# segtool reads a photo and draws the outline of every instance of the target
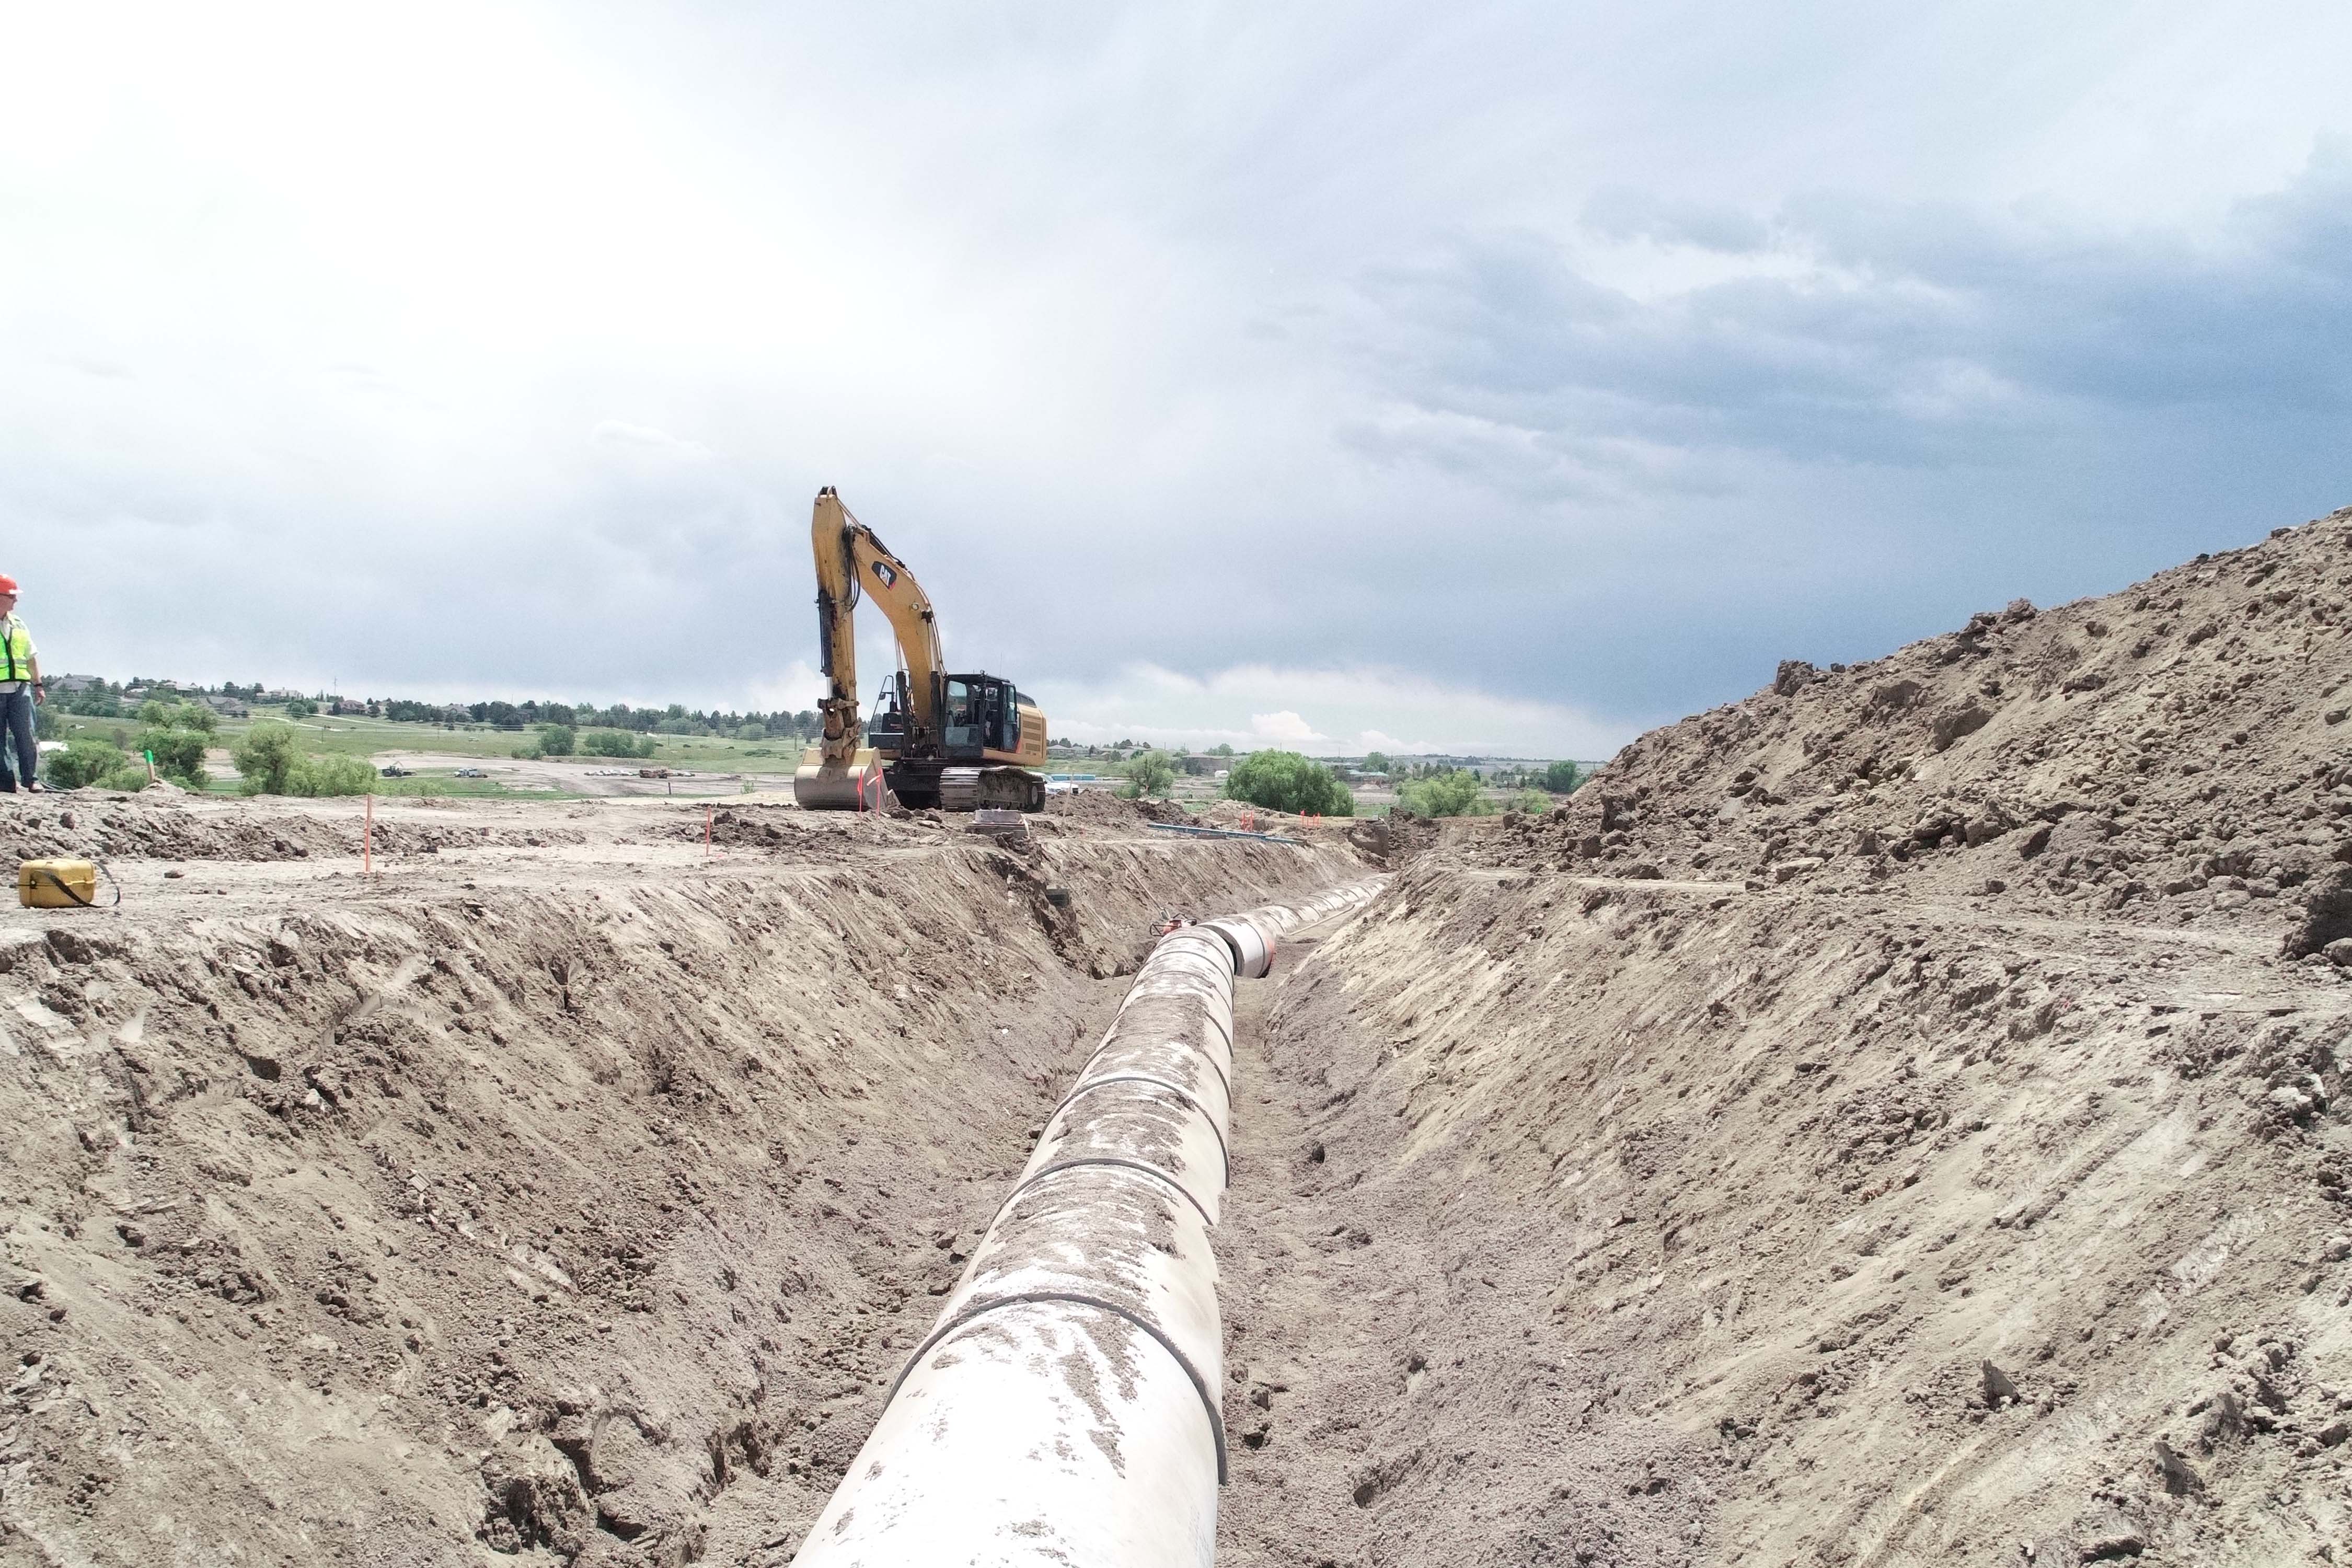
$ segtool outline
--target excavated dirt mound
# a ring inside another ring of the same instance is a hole
[[[2352,852],[2352,734],[2344,726],[2352,707],[2352,510],[2161,574],[2119,595],[2039,612],[2022,601],[1874,663],[1823,669],[1790,660],[1767,691],[1642,737],[1563,807],[1538,819],[1514,819],[1487,858],[1494,864],[1543,863],[1621,876],[1681,875],[1971,895],[2052,913],[2090,906],[2133,921],[2216,931],[2283,930]]]
[[[314,817],[277,810],[237,812],[188,806],[125,795],[75,791],[21,797],[0,812],[0,854],[10,860],[61,855],[89,858],[151,858],[167,860],[278,860],[306,858],[315,853],[358,853],[356,833],[348,839]]]
[[[1242,1076],[1259,1091],[1224,1233],[1233,1429],[1245,1434],[1221,1525],[1227,1564],[2340,1563],[2352,1528],[2352,1135],[2343,1106],[2352,986],[2339,966],[2352,798],[2352,511],[2090,603],[1981,616],[1966,630],[1850,670],[1785,666],[1772,690],[1643,737],[1560,812],[1449,834],[1409,861],[1384,898],[1290,972]]]
[[[362,827],[349,803],[312,805],[278,801],[247,804],[192,798],[175,790],[128,795],[85,790],[48,793],[0,811],[0,855],[17,859],[47,856],[169,861],[272,861],[361,853]],[[373,830],[373,847],[387,854],[430,854],[451,848],[535,847],[586,842],[581,829],[541,823],[512,827],[443,819],[467,809],[453,801],[419,796],[388,808]],[[688,831],[683,822],[675,830],[681,837]]]
[[[1150,822],[1181,823],[1192,820],[1186,810],[1170,800],[1123,798],[1113,790],[1087,788],[1048,795],[1044,816],[1054,819],[1129,826]]]
[[[9,1368],[0,1422],[0,1563],[470,1563],[503,1560],[615,1565],[784,1563],[873,1421],[882,1394],[1118,996],[1118,980],[1171,903],[1223,910],[1360,874],[1343,853],[1069,826],[1018,853],[925,823],[728,806],[730,839],[705,855],[702,808],[653,802],[569,806],[380,802],[374,878],[359,875],[357,801],[292,807],[38,798],[0,806],[11,846],[54,854],[103,835],[127,893],[120,911],[0,911],[0,1097],[12,1133],[0,1162],[7,1219],[0,1319]]]

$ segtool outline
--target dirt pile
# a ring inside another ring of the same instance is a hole
[[[186,805],[93,790],[18,797],[24,802],[0,813],[0,855],[15,859],[58,856],[103,859],[131,858],[257,861],[303,858],[314,854],[359,852],[356,833],[348,840],[331,826],[299,812]]]
[[[1150,822],[1181,823],[1192,820],[1187,811],[1171,800],[1122,798],[1115,790],[1084,789],[1048,795],[1044,816],[1050,820],[1087,822],[1110,826],[1138,826]]]
[[[1784,662],[1774,685],[1750,698],[1643,736],[1559,811],[1515,822],[1495,843],[1491,864],[1544,863],[1619,876],[1695,876],[1980,896],[2053,914],[2092,908],[2167,926],[2288,932],[2307,893],[2352,852],[2352,510],[2160,574],[2121,594],[2038,612],[2023,602],[1974,617],[1966,628],[1853,668]]]
[[[30,797],[0,814],[0,855],[18,858],[65,856],[100,859],[259,862],[360,855],[362,830],[352,803],[230,802],[144,793],[133,795],[81,789]],[[413,797],[384,803],[373,837],[377,853],[433,854],[454,848],[537,847],[586,842],[583,830],[541,820],[524,826],[488,825],[462,820],[467,809],[455,801]]]
[[[1227,1563],[2289,1563],[2338,1561],[2352,1530],[2352,1144],[2344,1099],[2352,984],[2313,944],[2343,913],[2336,859],[2352,803],[2343,681],[2352,675],[2352,514],[2341,514],[2091,604],[2000,614],[1864,668],[1784,673],[1776,689],[1643,737],[1560,814],[1454,834],[1408,862],[1385,898],[1297,967],[1270,1009],[1255,1160],[1238,1180],[1227,1230],[1230,1422],[1248,1434],[1223,1522]]]
[[[612,1568],[690,1561],[782,1564],[866,1433],[881,1394],[1120,991],[1112,973],[1172,900],[1223,909],[1356,875],[1359,862],[1330,851],[1068,828],[1020,855],[909,821],[794,821],[788,844],[704,856],[701,810],[649,801],[577,807],[382,804],[378,829],[470,833],[472,844],[380,851],[378,878],[330,856],[247,863],[121,859],[121,912],[0,913],[0,1098],[14,1132],[0,1164],[8,1223],[0,1324],[10,1370],[0,1436],[0,1562],[471,1563],[492,1552]],[[178,809],[107,801],[103,826],[121,842],[186,842]],[[195,809],[217,837],[292,838],[272,813],[236,805]],[[357,802],[294,814],[356,851]],[[17,810],[9,830],[37,837],[61,829]]]

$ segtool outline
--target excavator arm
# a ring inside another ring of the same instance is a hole
[[[905,563],[892,554],[872,531],[850,518],[843,543],[855,569],[860,587],[883,611],[892,626],[908,679],[909,738],[934,739],[938,733],[938,677],[944,662],[931,602]]]
[[[822,488],[814,502],[812,534],[818,592],[816,599],[822,672],[828,678],[829,691],[819,706],[823,720],[821,748],[826,766],[848,767],[857,751],[860,735],[854,612],[858,597],[858,572],[846,543],[850,521],[833,487]]]

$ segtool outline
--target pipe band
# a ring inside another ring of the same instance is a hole
[[[1061,1171],[1094,1165],[1104,1165],[1129,1168],[1149,1174],[1180,1194],[1194,1207],[1207,1226],[1213,1229],[1216,1222],[1198,1198],[1169,1172],[1142,1161],[1126,1156],[1091,1155],[1050,1163],[1032,1173],[1017,1184],[1003,1202],[982,1234],[985,1236],[993,1229],[996,1222],[1024,1191],[1047,1175]]]
[[[1166,1079],[1140,1071],[1118,1071],[1079,1081],[1053,1113],[1057,1118],[1080,1096],[1097,1088],[1118,1082],[1139,1082],[1164,1089],[1176,1095],[1201,1115],[1219,1142],[1223,1173],[1222,1186],[1231,1186],[1232,1176],[1230,1152],[1225,1133],[1207,1107],[1189,1089]]]
[[[1152,1036],[1147,1043],[1166,1045],[1179,1048],[1207,1062],[1218,1078],[1231,1103],[1234,1098],[1230,1076],[1213,1054],[1191,1043],[1164,1036]],[[1118,1037],[1118,1026],[1116,1022],[1080,1070],[1080,1079],[1109,1049],[1129,1043]]]
[[[1076,1291],[1040,1291],[1021,1293],[978,1302],[933,1331],[906,1361],[885,1399],[883,1408],[887,1410],[906,1379],[929,1351],[958,1330],[999,1310],[1024,1304],[1061,1302],[1097,1308],[1117,1316],[1146,1332],[1162,1347],[1187,1374],[1201,1400],[1211,1428],[1216,1456],[1218,1485],[1223,1486],[1228,1481],[1227,1448],[1221,1405],[1202,1374],[1163,1330],[1129,1309],[1100,1298]]]

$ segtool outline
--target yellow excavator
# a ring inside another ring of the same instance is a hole
[[[1033,770],[1047,761],[1046,718],[1010,680],[982,673],[948,674],[930,601],[906,565],[848,511],[831,486],[817,494],[812,527],[822,666],[830,688],[822,703],[823,738],[806,751],[793,783],[798,805],[812,809],[878,809],[890,795],[907,806],[967,811],[989,807],[1040,812],[1045,800],[1045,779]],[[895,631],[901,666],[878,693],[871,720],[861,731],[853,611],[863,595],[883,609]]]

